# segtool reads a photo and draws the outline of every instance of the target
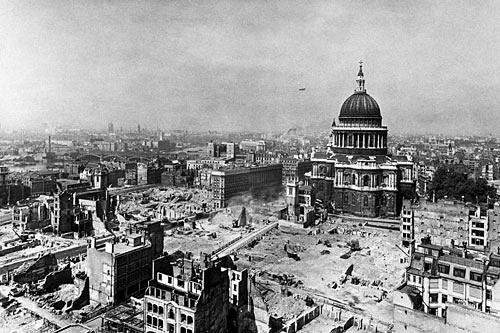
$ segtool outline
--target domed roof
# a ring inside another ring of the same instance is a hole
[[[381,118],[380,108],[374,98],[373,98],[364,91],[357,91],[344,101],[340,111],[339,118]]]

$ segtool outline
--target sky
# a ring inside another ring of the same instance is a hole
[[[312,125],[328,130],[333,118],[337,118],[342,102],[353,93],[359,60],[363,60],[367,91],[379,104],[385,124],[393,134],[433,133],[438,134],[497,134],[500,122],[500,1],[427,1],[335,0],[323,1],[241,0],[197,1],[180,0],[50,1],[0,0],[0,128],[7,129],[68,127],[102,129],[111,121],[116,127],[133,128],[137,127],[196,130],[269,131]]]

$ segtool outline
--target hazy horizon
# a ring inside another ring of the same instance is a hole
[[[388,1],[257,1],[227,0],[210,3],[199,1],[20,1],[0,1],[0,125],[2,129],[37,128],[59,124],[66,127],[104,128],[108,122],[113,122],[115,128],[141,126],[152,128],[203,130],[268,131],[315,124],[328,128],[346,98],[352,94],[359,60],[363,60],[367,92],[376,99],[391,134],[424,133],[493,135],[499,122],[500,88],[498,53],[500,48],[500,3],[493,1],[475,2],[439,1],[398,2]]]

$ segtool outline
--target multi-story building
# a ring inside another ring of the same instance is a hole
[[[119,304],[131,296],[142,295],[146,288],[151,277],[153,259],[159,257],[163,251],[163,230],[159,222],[147,222],[139,229],[140,233],[131,233],[123,241],[111,240],[98,247],[95,238],[91,239],[90,247],[87,251],[87,273],[89,277],[90,297],[91,301],[106,305]]]
[[[498,240],[498,214],[500,211],[500,206],[495,206],[490,209],[483,209],[479,206],[470,204],[458,203],[454,201],[440,201],[435,203],[423,201],[415,202],[405,201],[402,208],[401,219],[401,234],[404,247],[408,246],[423,237],[430,237],[433,244],[444,246],[463,246],[464,242],[471,249],[479,251],[484,251],[491,247],[491,243]]]
[[[16,206],[12,211],[12,220],[14,228],[20,228],[20,231],[40,229],[51,224],[54,217],[53,209],[54,210],[53,198],[48,196],[41,196],[37,200],[21,206]]]
[[[275,164],[273,165],[268,165],[244,167],[238,167],[213,170],[211,174],[212,190],[212,196],[215,208],[225,207],[229,199],[238,195],[249,194],[257,196],[271,196],[276,194],[281,190],[282,172],[282,164]]]
[[[244,151],[253,152],[261,152],[266,150],[266,145],[265,141],[261,140],[257,141],[249,140],[244,140],[242,141],[241,141],[239,146],[240,150]]]
[[[307,224],[313,222],[315,219],[315,212],[313,207],[315,199],[315,189],[310,186],[301,186],[298,181],[287,182],[286,198],[287,204],[287,217],[290,221],[302,223]]]
[[[338,125],[335,119],[332,125],[331,138],[327,151],[317,151],[312,154],[312,172],[306,175],[306,184],[314,187],[317,191],[316,197],[328,206],[332,206],[335,211],[370,217],[386,216],[395,217],[399,215],[403,197],[412,197],[415,190],[415,184],[413,172],[413,163],[408,156],[391,158],[387,154],[387,127],[382,125],[382,119],[379,106],[375,100],[366,93],[364,74],[360,65],[355,92],[342,105],[338,119]]]
[[[55,192],[57,188],[56,187],[56,182],[55,177],[46,176],[42,176],[37,174],[31,174],[23,179],[23,185],[30,188],[30,192],[32,196],[43,194],[51,194]]]
[[[137,171],[137,163],[135,162],[130,162],[125,164],[125,181],[127,185],[137,185],[138,178],[136,177],[138,176]]]
[[[467,320],[475,321],[480,320],[492,321],[492,327],[500,327],[500,285],[498,281],[500,277],[500,255],[491,252],[489,256],[481,255],[474,255],[464,249],[450,248],[431,244],[430,239],[426,238],[418,247],[416,252],[412,256],[410,265],[406,271],[406,281],[395,292],[394,296],[395,310],[394,319],[396,327],[402,331],[419,332],[469,332]],[[417,318],[421,320],[427,318],[428,322],[421,321],[420,328],[414,326]],[[446,319],[444,321],[434,320],[433,316]],[[432,316],[425,317],[421,314],[427,314]],[[488,317],[486,313],[493,315]],[[462,316],[461,321],[458,314]],[[479,332],[482,330],[473,330]]]
[[[312,162],[308,159],[285,158],[281,158],[279,161],[283,166],[282,180],[284,185],[291,180],[304,180],[304,175],[312,170]]]
[[[74,232],[81,236],[88,236],[92,233],[93,225],[92,227],[93,220],[98,218],[104,221],[107,210],[107,202],[105,198],[105,190],[99,189],[88,189],[88,187],[81,187],[77,186],[73,189],[70,189],[58,192],[54,195],[53,216],[51,220],[53,232],[59,235],[68,232]],[[86,201],[87,205],[80,205],[82,200]],[[93,208],[90,208],[89,202],[92,202]]]
[[[153,268],[153,278],[150,282],[144,298],[144,316],[145,332],[185,333],[202,332],[238,332],[238,312],[244,311],[248,303],[248,275],[246,270],[238,271],[234,269],[234,264],[227,257],[213,263],[206,254],[199,260],[193,259],[191,254],[185,255],[173,255],[160,258],[154,261]]]

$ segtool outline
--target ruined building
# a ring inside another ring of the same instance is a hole
[[[432,244],[452,247],[457,246],[461,247],[465,245],[470,249],[483,252],[493,248],[499,244],[498,240],[499,220],[500,206],[494,206],[490,209],[482,208],[478,205],[467,204],[450,201],[446,201],[434,203],[422,201],[418,202],[413,202],[405,201],[402,209],[401,220],[401,233],[403,245],[408,246],[417,242],[422,238],[426,237],[430,237]]]
[[[53,230],[58,235],[70,232],[74,232],[79,237],[90,236],[94,228],[93,222],[101,221],[102,223],[106,218],[107,204],[105,190],[97,189],[77,189],[61,191],[54,195],[54,216],[52,224]]]
[[[153,267],[154,278],[150,282],[144,299],[145,321],[145,332],[187,333],[200,332],[239,332],[239,317],[246,312],[248,301],[248,275],[246,270],[237,271],[232,261],[227,256],[216,262],[210,261],[207,255],[198,260],[193,259],[191,254],[184,255],[178,253],[173,255],[160,258],[155,261]]]
[[[119,239],[110,239],[100,246],[95,238],[91,238],[91,243],[87,253],[87,271],[89,276],[91,301],[107,305],[116,304],[124,301],[131,296],[141,296],[147,287],[148,282],[151,278],[152,266],[152,261],[163,253],[163,230],[159,222],[149,222],[140,229],[135,229],[141,233],[131,233]]]

